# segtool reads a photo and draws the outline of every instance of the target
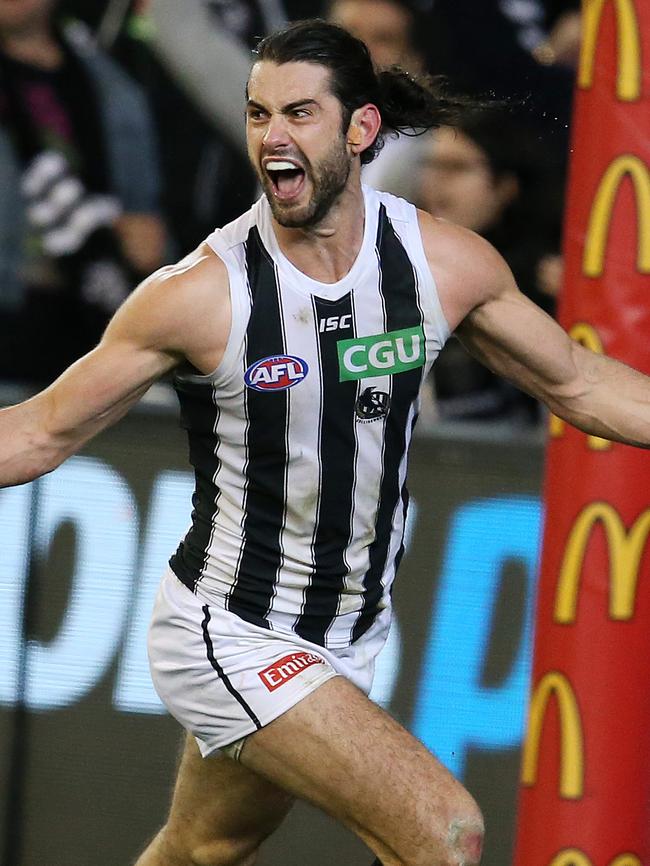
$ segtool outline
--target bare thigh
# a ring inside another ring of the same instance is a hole
[[[462,786],[426,748],[386,713],[343,677],[334,677],[280,717],[247,739],[241,757],[244,765],[293,795],[313,803],[355,831],[380,858],[384,866],[470,866],[479,862],[482,839],[482,818],[477,806]]]
[[[280,824],[293,804],[294,798],[271,782],[224,755],[203,759],[193,738],[188,735],[185,741],[168,821],[159,835],[138,862],[138,866],[197,863],[205,866],[252,863],[256,849]]]

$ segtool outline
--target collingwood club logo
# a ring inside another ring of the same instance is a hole
[[[363,423],[366,423],[378,420],[386,416],[390,406],[390,397],[388,393],[376,390],[374,387],[367,387],[360,395],[357,401],[355,409],[357,418]]]

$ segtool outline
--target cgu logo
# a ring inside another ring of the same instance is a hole
[[[609,616],[614,621],[630,621],[634,615],[639,573],[642,558],[650,532],[650,508],[643,512],[628,531],[617,511],[607,502],[593,502],[581,512],[572,528],[567,542],[558,580],[554,619],[558,624],[571,624],[576,620],[579,580],[589,543],[597,524],[601,524],[606,538],[609,555],[610,599]]]
[[[245,382],[248,387],[258,391],[275,391],[286,390],[303,381],[309,370],[307,362],[295,356],[269,356],[254,363],[245,372]]]
[[[426,360],[424,331],[421,325],[374,336],[362,337],[339,341],[337,345],[340,381],[358,380],[363,378],[401,373],[424,366]]]
[[[593,866],[591,859],[583,852],[578,849],[565,849],[557,854],[548,866]],[[609,866],[642,866],[641,860],[635,855],[627,852],[616,857],[610,862]]]

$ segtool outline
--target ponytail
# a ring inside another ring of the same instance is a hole
[[[442,76],[414,76],[396,66],[377,72],[378,92],[377,106],[383,119],[380,134],[374,145],[362,154],[362,164],[373,160],[383,145],[385,136],[391,133],[415,136],[428,130],[457,123],[467,112],[478,107],[478,103],[468,97],[448,94],[446,87],[446,79]]]
[[[291,62],[306,62],[320,65],[330,69],[332,91],[343,105],[343,119],[346,129],[354,110],[368,103],[375,104],[382,115],[382,126],[376,141],[361,154],[361,163],[366,164],[372,161],[382,148],[386,135],[395,134],[417,135],[440,126],[454,123],[468,110],[484,106],[467,97],[447,95],[443,77],[413,76],[396,67],[376,72],[366,45],[339,26],[317,19],[312,19],[295,23],[260,40],[256,51],[259,61],[267,60],[279,64]]]

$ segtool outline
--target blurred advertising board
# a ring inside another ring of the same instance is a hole
[[[14,866],[108,866],[131,863],[162,822],[168,807],[181,730],[164,712],[149,681],[145,645],[147,622],[160,574],[188,523],[193,480],[186,463],[186,446],[173,409],[163,401],[136,411],[50,475],[31,485],[0,491],[0,746],[0,839]],[[466,783],[485,811],[488,832],[485,866],[502,866],[510,860],[520,751],[528,689],[537,558],[541,526],[540,485],[542,446],[538,437],[516,436],[507,431],[443,428],[419,432],[409,462],[411,501],[405,555],[395,589],[395,624],[379,662],[372,696],[419,737]],[[259,866],[331,866],[335,863],[364,866],[373,858],[354,837],[308,807],[298,806],[262,852]]]

